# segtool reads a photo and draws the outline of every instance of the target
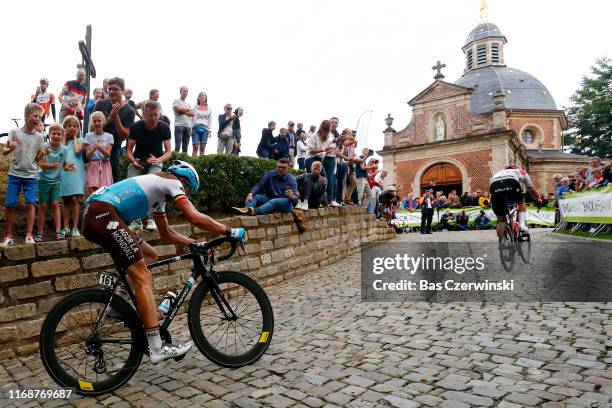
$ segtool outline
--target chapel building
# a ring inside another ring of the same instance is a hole
[[[406,128],[396,132],[391,126],[394,119],[388,116],[383,149],[379,152],[389,173],[388,180],[398,185],[401,198],[412,192],[416,196],[422,194],[424,188],[435,185],[435,190],[447,193],[454,189],[459,192],[489,191],[489,181],[494,173],[509,164],[515,164],[529,172],[539,193],[553,192],[552,175],[558,172],[565,175],[573,172],[576,166],[587,166],[588,157],[563,152],[563,132],[567,127],[567,120],[563,110],[558,109],[552,96],[545,86],[532,75],[506,65],[504,50],[507,40],[496,25],[489,22],[482,22],[470,32],[462,49],[465,56],[464,74],[454,83],[445,81],[440,62],[433,68],[437,70],[435,81],[408,102],[412,110],[412,117]]]

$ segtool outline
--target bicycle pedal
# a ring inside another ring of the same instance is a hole
[[[175,362],[178,362],[185,358],[186,354],[186,353],[184,354],[173,358]]]

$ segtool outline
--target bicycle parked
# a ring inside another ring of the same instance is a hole
[[[49,312],[42,326],[40,336],[40,352],[44,367],[52,378],[62,387],[73,389],[78,394],[90,397],[111,392],[126,384],[136,372],[144,355],[150,353],[142,323],[134,307],[136,298],[128,283],[125,271],[117,267],[117,274],[102,272],[99,281],[105,288],[90,288],[77,291],[60,300]],[[222,261],[231,257],[242,242],[235,238],[223,236],[207,242],[189,244],[190,253],[163,260],[146,266],[153,268],[188,259],[193,261],[193,272],[175,301],[171,301],[167,315],[159,331],[165,342],[172,343],[169,327],[198,278],[202,278],[188,302],[187,318],[190,333],[197,347],[210,361],[223,367],[236,368],[254,363],[261,357],[271,343],[274,325],[273,311],[266,293],[256,281],[242,273],[230,271],[217,272],[213,269],[217,248],[226,243],[230,244],[229,253],[217,257],[215,261]],[[120,282],[125,287],[133,304],[116,294]],[[174,359],[182,360],[183,355]]]

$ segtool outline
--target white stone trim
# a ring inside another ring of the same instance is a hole
[[[539,148],[539,143],[544,141],[544,132],[541,126],[531,123],[527,123],[521,127],[518,136],[519,140],[526,148],[531,150]],[[522,138],[522,134],[524,130],[529,129],[527,128],[532,128],[536,130],[534,135],[534,139],[533,143],[529,144],[525,143]]]

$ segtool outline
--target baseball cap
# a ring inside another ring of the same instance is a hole
[[[395,186],[391,186],[387,188],[389,189],[387,190],[392,191],[396,191],[396,187]]]
[[[296,124],[292,121],[289,121],[288,124],[288,126],[294,125]]]
[[[49,84],[49,80],[45,77],[42,77],[39,82],[42,83],[44,83],[48,85]]]

